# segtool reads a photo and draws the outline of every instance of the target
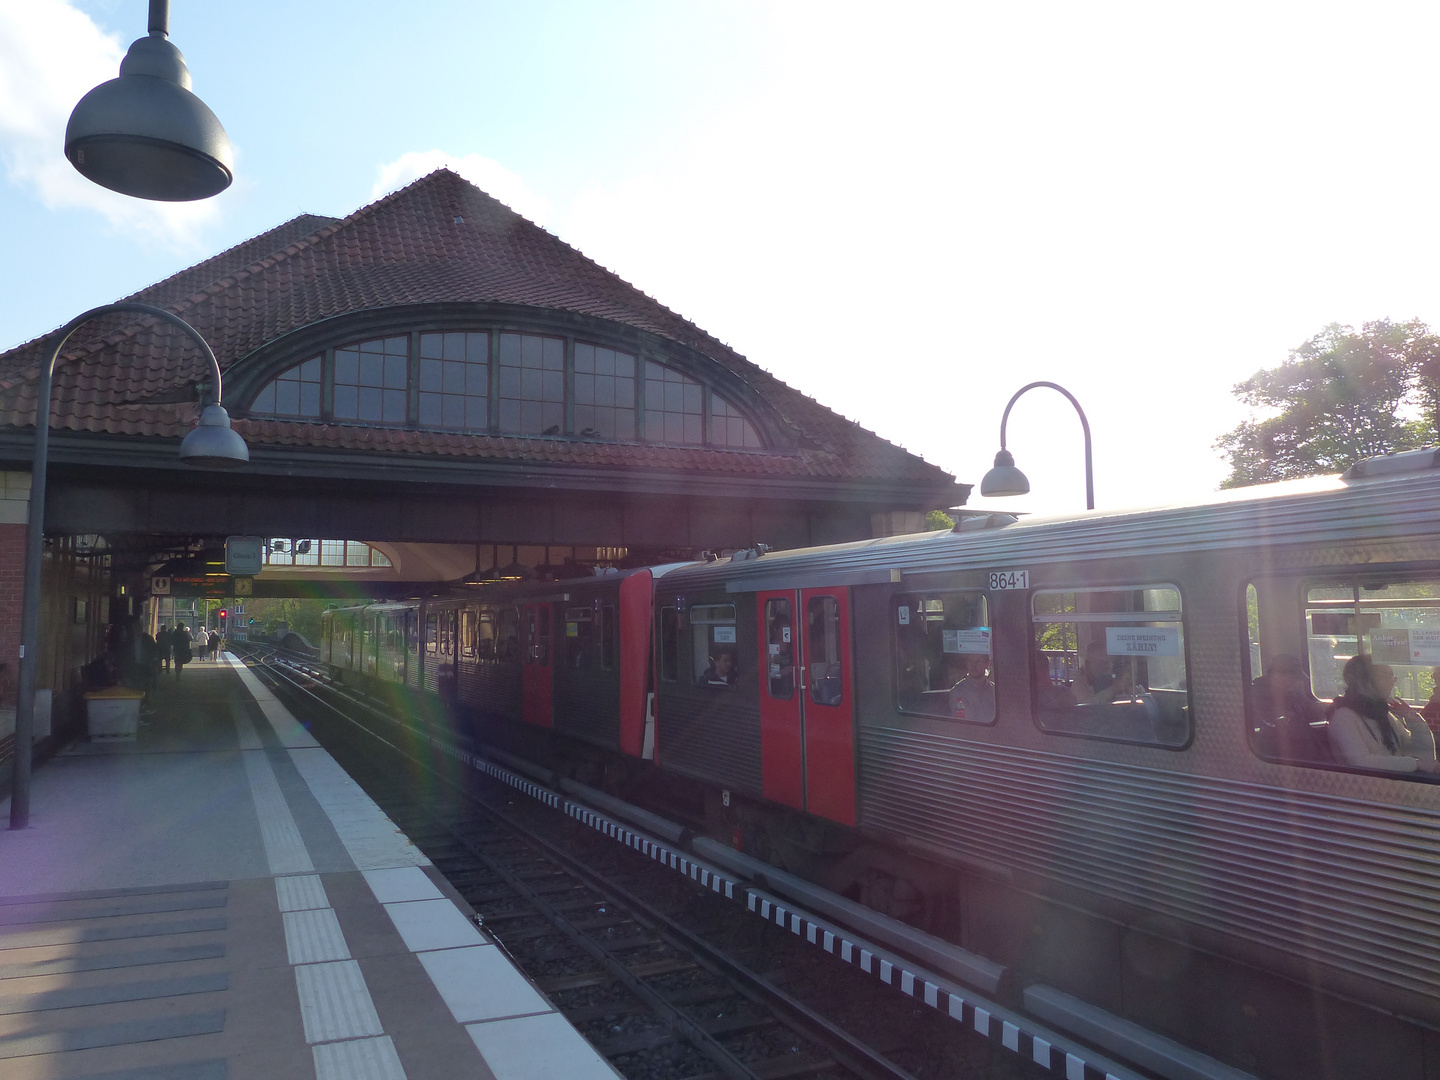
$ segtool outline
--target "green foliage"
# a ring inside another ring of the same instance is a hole
[[[1415,448],[1434,442],[1440,426],[1440,339],[1419,319],[1397,324],[1387,319],[1366,323],[1358,334],[1350,327],[1332,323],[1299,347],[1279,367],[1261,370],[1234,388],[1235,395],[1252,408],[1274,412],[1270,417],[1244,421],[1214,444],[1229,457],[1232,472],[1222,486],[1226,488],[1342,471],[1363,458]]]
[[[246,621],[253,618],[257,630],[271,635],[281,623],[313,642],[319,641],[322,612],[333,605],[334,601],[295,598],[269,599],[254,598],[246,601]]]
[[[956,523],[944,510],[935,509],[928,512],[925,518],[925,530],[953,529]]]

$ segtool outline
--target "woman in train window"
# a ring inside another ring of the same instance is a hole
[[[1433,740],[1427,747],[1417,739],[1404,722],[1392,715],[1385,671],[1379,671],[1369,656],[1358,654],[1345,663],[1342,676],[1346,692],[1331,705],[1328,731],[1337,760],[1342,764],[1391,772],[1440,773],[1436,760]]]

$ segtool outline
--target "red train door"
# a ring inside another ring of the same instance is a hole
[[[523,716],[526,723],[553,728],[553,678],[551,658],[551,605],[547,603],[523,605],[521,619],[522,640],[524,648],[522,670]]]
[[[806,810],[844,824],[855,824],[854,706],[852,680],[852,661],[847,588],[800,590],[801,655],[803,663],[800,685],[805,688],[802,706]]]
[[[797,595],[794,590],[761,592],[757,594],[760,652],[759,660],[762,773],[762,791],[766,798],[800,809],[804,809],[805,777],[802,690],[797,684],[796,658],[800,647],[796,616]]]

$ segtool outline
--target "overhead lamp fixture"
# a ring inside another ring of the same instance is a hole
[[[125,195],[155,201],[193,201],[211,197],[225,190],[233,180],[233,156],[228,138],[216,115],[191,90],[192,81],[182,54],[168,39],[169,0],[149,0],[148,36],[134,41],[120,66],[119,76],[92,89],[76,104],[66,127],[64,154],[82,175],[101,186]]]
[[[1053,382],[1037,381],[1026,385],[1015,393],[1005,407],[1000,425],[1000,448],[994,460],[994,466],[981,480],[980,495],[1001,497],[1027,494],[1030,490],[1028,478],[1015,464],[1013,456],[1006,448],[1006,427],[1011,410],[1019,398],[1029,390],[1039,387],[1050,388],[1062,394],[1074,407],[1081,421],[1084,443],[1086,498],[1087,509],[1095,509],[1091,436],[1087,418],[1077,399],[1065,388]]]

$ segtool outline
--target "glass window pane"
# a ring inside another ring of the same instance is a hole
[[[441,422],[441,403],[443,399],[437,394],[421,393],[419,397],[419,423],[426,426],[439,426]]]
[[[406,420],[407,404],[407,392],[403,390],[384,390],[384,398],[383,421],[393,423],[402,423]]]
[[[772,599],[766,602],[765,614],[767,667],[766,685],[769,696],[773,699],[787,700],[793,697],[795,686],[794,653],[794,632],[792,602],[788,599]]]
[[[302,382],[299,415],[309,417],[318,417],[320,413],[320,382]]]
[[[840,637],[838,600],[831,595],[810,598],[806,607],[806,636],[805,647],[808,677],[807,682],[811,700],[816,705],[835,706],[841,703],[843,691],[842,644]]]
[[[337,384],[334,389],[334,413],[335,417],[353,419],[358,417],[358,390],[353,386],[344,386]]]
[[[1174,748],[1187,744],[1190,736],[1188,686],[1179,593],[1173,586],[1139,586],[1102,589],[1036,592],[1032,598],[1036,721],[1045,730],[1102,739],[1143,743]]]
[[[276,397],[275,412],[287,415],[295,415],[299,410],[299,383],[287,380],[277,380],[275,384],[276,390]]]
[[[577,406],[593,404],[596,400],[596,380],[594,375],[579,373],[578,368],[574,381],[575,402]]]
[[[420,357],[425,358],[440,358],[443,354],[444,335],[433,333],[429,334],[422,334],[420,338]]]
[[[355,385],[358,380],[358,352],[352,348],[337,349],[335,353],[336,383],[340,384]]]
[[[383,420],[383,406],[382,391],[377,388],[363,386],[358,389],[359,396],[358,417],[364,420]]]
[[[420,390],[426,392],[435,392],[442,389],[442,364],[438,359],[422,358],[420,362]]]
[[[383,371],[383,356],[376,354],[370,354],[362,352],[360,356],[359,373],[358,381],[361,386],[378,387],[382,385]]]
[[[596,350],[595,346],[578,342],[575,346],[575,371],[591,373],[595,372],[595,358]]]
[[[276,392],[276,383],[273,381],[264,387],[254,399],[251,406],[251,411],[257,413],[271,413],[275,412]]]
[[[404,356],[388,356],[385,361],[384,384],[387,388],[404,390],[408,384],[408,359]]]

